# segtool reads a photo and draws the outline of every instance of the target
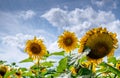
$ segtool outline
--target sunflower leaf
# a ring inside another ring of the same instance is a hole
[[[92,71],[86,68],[81,68],[78,73],[78,74],[82,76],[83,75],[88,75],[92,74]]]
[[[20,70],[25,71],[27,71],[27,68],[20,68]]]
[[[64,53],[66,52],[62,51],[60,52],[54,52],[49,55],[53,55],[64,56]]]
[[[33,62],[32,58],[27,58],[19,62],[20,63],[31,62]]]
[[[117,61],[115,57],[111,57],[109,58],[108,59],[108,63],[111,63],[116,64]]]
[[[7,61],[0,60],[0,64],[3,64],[7,62]]]
[[[7,77],[15,73],[17,71],[15,69],[7,72],[6,71],[6,75],[5,73],[4,78],[9,78]]]
[[[66,57],[64,58],[59,61],[59,65],[57,67],[57,72],[61,72],[65,71],[66,67],[67,69],[67,64],[68,58]]]
[[[104,62],[103,62],[99,65],[106,67],[107,69],[105,70],[108,70],[117,75],[120,77],[120,71],[113,67]]]
[[[29,72],[25,72],[21,75],[26,76],[32,76],[33,74],[31,71]]]
[[[48,67],[52,67],[54,62],[52,61],[48,61],[50,62],[44,62],[40,64],[43,66]]]
[[[83,56],[80,60],[79,58],[79,62],[81,63],[87,60],[87,56]]]

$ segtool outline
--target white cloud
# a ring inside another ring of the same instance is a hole
[[[35,12],[31,10],[26,10],[28,11],[23,11],[18,14],[19,16],[20,17],[21,17],[26,20],[31,18],[37,14]]]
[[[59,51],[57,52],[62,51],[58,46],[57,41],[55,41],[53,42],[50,44],[49,43],[48,51],[53,52]]]
[[[67,30],[73,31],[80,35],[81,34],[82,34],[87,30],[91,28],[100,26],[103,25],[101,26],[106,27],[112,31],[114,31],[118,30],[117,34],[118,33],[120,33],[119,30],[120,26],[119,22],[120,24],[120,20],[117,20],[114,14],[110,11],[102,11],[100,10],[96,11],[91,7],[87,7],[89,8],[82,9],[76,8],[75,10],[69,11],[64,10],[59,8],[53,8],[51,9],[47,12],[40,17],[42,17],[49,21],[52,25],[57,27],[60,28]],[[110,29],[112,28],[117,28],[115,29]]]
[[[0,11],[0,35],[10,34],[14,34],[27,31],[29,30],[28,27],[30,28],[30,25],[26,24],[28,23],[23,23],[21,19],[19,19],[18,14],[17,12],[8,12]]]
[[[30,39],[33,39],[34,37],[34,35],[25,34],[27,35],[20,33],[19,33],[14,36],[6,36],[2,38],[2,43],[9,46],[13,46],[21,50],[22,52],[24,50],[26,41]],[[44,37],[40,36],[36,38],[45,39]]]
[[[3,46],[2,51],[5,51],[2,53],[0,53],[0,56],[1,60],[6,60],[9,62],[19,62],[19,61],[28,57],[27,53],[20,52],[17,48],[12,46],[4,45],[4,48]],[[0,50],[1,52],[1,48]],[[8,61],[8,60],[9,60],[10,61]]]
[[[91,0],[91,3],[95,5],[100,8],[106,7],[108,9],[116,9],[117,7],[117,2],[114,0]]]
[[[25,63],[21,64],[19,63],[20,61],[25,59],[29,57],[27,54],[27,53],[22,52],[17,48],[15,46],[11,46],[2,44],[1,48],[0,49],[0,60],[2,60],[7,61],[7,65],[8,64],[15,62],[16,62],[18,66],[24,67],[28,67],[27,68],[31,66],[33,63],[26,63],[28,64]],[[1,54],[1,52],[2,52],[2,53]]]
[[[99,0],[101,1],[95,0],[91,0],[91,2],[99,7],[102,7],[105,3],[106,0]]]
[[[53,24],[53,26],[57,26],[62,27],[66,25],[67,25],[67,19],[66,21],[67,15],[67,11],[65,11],[59,8],[54,8],[52,9],[43,15],[40,17],[42,17],[46,18],[49,22]]]

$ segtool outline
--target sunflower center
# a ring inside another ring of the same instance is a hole
[[[94,49],[93,47],[88,55],[90,58],[97,59],[101,58],[107,55],[110,51],[109,52],[109,47],[106,45],[108,44],[106,44],[102,42],[103,43],[97,43],[96,42],[95,47]]]
[[[40,45],[36,43],[32,43],[31,46],[31,50],[33,54],[39,54],[41,50],[41,49]]]
[[[21,75],[20,72],[16,72],[16,75],[19,76]]]
[[[6,72],[6,70],[5,69],[1,69],[0,71],[0,75],[4,76]]]
[[[66,46],[70,46],[72,43],[72,39],[70,38],[66,38],[64,42]]]
[[[120,67],[119,65],[119,69],[120,71]]]

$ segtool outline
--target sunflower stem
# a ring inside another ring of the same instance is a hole
[[[39,78],[39,58],[38,60],[38,78]]]
[[[97,78],[103,73],[99,73],[99,74],[94,77]]]
[[[117,76],[117,74],[115,74],[114,78],[118,77]]]
[[[71,50],[69,53],[70,57],[71,55]]]

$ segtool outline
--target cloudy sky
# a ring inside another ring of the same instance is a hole
[[[84,35],[85,32],[90,29],[94,27],[100,27],[98,26],[107,27],[109,31],[116,32],[118,36],[118,39],[120,39],[120,30],[119,32],[120,26],[120,14],[119,16],[120,8],[120,1],[118,0],[0,0],[0,60],[6,60],[9,62],[18,62],[23,59],[28,57],[28,56],[24,51],[25,44],[26,40],[31,39],[35,36],[36,36],[43,39],[45,44],[50,52],[56,51],[60,50],[57,47],[57,40],[59,35],[65,30],[67,30],[75,32],[79,38]],[[115,53],[115,56],[120,56],[119,49],[117,49]]]

